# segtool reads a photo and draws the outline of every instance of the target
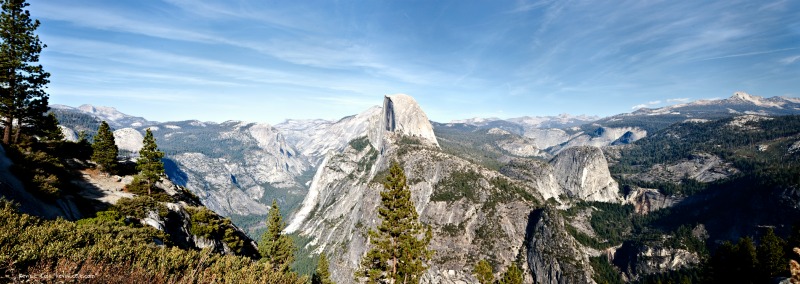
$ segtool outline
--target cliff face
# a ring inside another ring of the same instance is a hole
[[[551,161],[550,164],[557,175],[557,182],[568,196],[582,200],[588,201],[619,202],[620,198],[618,194],[618,184],[611,177],[606,160],[600,148],[583,146],[584,147],[574,147],[564,150]]]
[[[404,94],[386,95],[383,104],[383,116],[380,122],[380,137],[384,137],[386,133],[393,133],[397,135],[413,137],[419,139],[424,143],[437,147],[440,147],[434,133],[433,128],[425,113],[414,99],[410,96]],[[373,138],[373,145],[377,145],[376,141]]]
[[[646,214],[661,209],[671,207],[681,202],[684,198],[673,196],[667,196],[659,192],[655,189],[640,188],[636,187],[625,197],[625,202],[634,205],[634,212],[638,214]]]
[[[420,221],[432,227],[434,236],[430,246],[436,253],[429,269],[423,277],[424,283],[470,283],[476,281],[471,272],[472,266],[480,259],[489,259],[499,264],[498,269],[502,269],[516,259],[523,245],[528,214],[540,199],[533,190],[509,181],[497,173],[481,168],[459,158],[442,153],[431,146],[420,144],[410,145],[387,144],[383,155],[369,145],[360,150],[349,146],[341,153],[331,155],[326,158],[312,182],[311,190],[301,209],[292,219],[286,231],[314,237],[313,243],[337,265],[332,267],[332,274],[336,283],[353,283],[353,273],[368,249],[367,230],[377,226],[381,220],[377,217],[383,173],[391,160],[402,161],[414,203],[420,216]],[[454,176],[469,176],[465,180],[472,185],[466,192],[456,191],[449,185]]]
[[[660,241],[651,241],[651,243],[643,243],[625,242],[614,254],[613,263],[622,269],[624,276],[629,280],[634,281],[644,275],[660,273],[677,270],[684,268],[692,267],[700,263],[701,259],[698,253],[690,251],[684,248],[672,248],[664,245],[664,240]]]
[[[534,212],[529,222],[529,234],[526,238],[528,243],[527,262],[533,276],[534,283],[562,284],[569,283],[595,283],[591,276],[591,267],[587,256],[581,251],[580,246],[566,231],[563,219],[555,209],[548,207]]]
[[[575,200],[610,202],[617,203],[622,202],[617,182],[611,177],[605,157],[599,148],[588,146],[574,147],[563,151],[547,163],[529,160],[514,160],[500,171],[506,175],[524,181],[539,192],[545,200],[552,198],[558,201],[569,201],[563,198]]]

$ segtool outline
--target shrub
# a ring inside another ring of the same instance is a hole
[[[121,213],[124,216],[130,216],[139,219],[146,218],[149,211],[155,211],[160,217],[164,218],[168,213],[168,209],[151,197],[147,196],[137,196],[133,198],[121,198],[115,206],[117,211]]]
[[[49,221],[19,213],[8,201],[0,201],[0,235],[0,275],[80,275],[88,278],[77,280],[82,283],[273,283],[302,284],[308,280],[291,272],[286,273],[274,272],[268,263],[257,262],[245,257],[215,254],[208,250],[201,251],[185,250],[168,246],[156,246],[154,240],[165,239],[163,233],[150,227],[121,226],[116,222],[105,222],[122,216],[112,212],[100,213],[91,221],[72,222],[61,219]],[[12,282],[19,279],[4,278]]]
[[[478,202],[479,200],[478,192],[479,182],[482,177],[478,172],[470,169],[466,171],[454,171],[446,178],[439,181],[434,188],[434,191],[431,197],[431,201],[446,201],[451,202],[466,198],[473,202]]]

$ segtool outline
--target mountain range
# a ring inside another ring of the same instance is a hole
[[[792,115],[800,114],[800,99],[779,97],[765,98],[738,92],[728,99],[699,101],[654,109],[642,109],[605,118],[574,116],[468,119],[443,123],[431,122],[413,98],[403,94],[384,96],[383,104],[338,120],[290,120],[274,125],[229,120],[221,123],[196,121],[156,122],[120,113],[112,108],[85,105],[79,107],[53,106],[66,138],[77,139],[80,130],[90,135],[101,120],[111,124],[118,147],[134,158],[145,129],[150,128],[166,156],[164,160],[169,180],[190,190],[205,205],[252,233],[259,228],[272,200],[276,198],[290,221],[286,231],[309,238],[307,249],[330,256],[333,278],[339,283],[349,283],[367,248],[367,230],[377,225],[376,212],[382,179],[391,160],[400,162],[406,173],[420,220],[433,228],[432,248],[437,252],[423,280],[430,283],[475,283],[471,268],[477,260],[487,259],[498,269],[515,262],[525,270],[525,283],[598,283],[597,258],[608,255],[619,273],[630,281],[654,274],[696,267],[704,254],[686,245],[693,238],[714,241],[730,240],[758,231],[761,226],[773,226],[785,235],[792,220],[780,220],[781,214],[796,213],[800,199],[789,183],[764,192],[728,194],[724,190],[749,179],[753,170],[767,164],[752,157],[779,162],[777,177],[796,169],[800,146],[800,127],[774,133],[772,123],[793,124]],[[740,216],[741,224],[731,224],[688,212],[705,212],[710,216],[734,213],[721,207],[726,203],[739,204],[750,213],[776,202],[769,213],[757,218]],[[622,220],[616,224],[597,223],[598,215],[610,220],[629,209],[625,218],[648,220],[639,229]],[[669,238],[681,226],[689,226],[693,235],[674,244]],[[742,142],[735,138],[744,131],[753,138]],[[682,216],[684,223],[670,222],[670,216]],[[747,196],[759,196],[759,200],[748,200]],[[681,207],[683,212],[669,211]]]

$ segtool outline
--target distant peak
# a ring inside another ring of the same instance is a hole
[[[380,140],[383,136],[383,132],[388,132],[420,138],[422,140],[438,147],[438,142],[434,134],[432,126],[427,116],[413,97],[403,94],[385,95],[383,106],[383,114],[380,123],[380,132],[381,130]],[[373,143],[374,146],[380,143]]]
[[[745,92],[739,91],[733,94],[730,99],[737,100],[747,101],[752,102],[759,102],[762,98],[758,96],[751,95]]]
[[[80,106],[79,105],[78,109],[83,111],[90,112],[95,112],[99,111],[108,112],[118,112],[114,107],[100,106],[96,106],[89,104],[84,104]]]

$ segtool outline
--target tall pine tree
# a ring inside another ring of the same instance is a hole
[[[262,235],[259,243],[258,248],[263,260],[265,260],[271,263],[275,271],[286,272],[290,271],[290,266],[294,260],[294,254],[295,248],[292,240],[289,236],[282,233],[282,230],[287,226],[280,213],[280,210],[276,200],[273,201],[267,220],[267,230]]]
[[[98,128],[97,134],[94,137],[92,147],[93,151],[92,160],[99,165],[101,170],[108,173],[112,173],[116,170],[118,151],[118,147],[116,146],[114,137],[108,124],[103,120]]]
[[[418,215],[411,199],[411,195],[403,170],[397,162],[393,162],[381,193],[381,207],[377,210],[382,221],[376,230],[369,230],[370,242],[372,246],[362,260],[362,267],[355,275],[357,279],[369,283],[419,283],[420,277],[427,268],[427,263],[433,255],[433,251],[427,248],[432,236],[430,228],[422,225],[418,220]]]
[[[143,146],[139,152],[139,157],[137,161],[137,170],[139,170],[141,175],[147,183],[149,195],[151,193],[151,189],[161,178],[164,173],[164,166],[161,160],[164,156],[164,153],[158,150],[156,142],[150,129],[148,127],[143,142]]]
[[[784,249],[786,242],[775,234],[772,228],[769,228],[761,238],[756,252],[757,256],[757,261],[762,280],[769,280],[774,277],[779,276],[786,276],[787,272],[787,264],[790,260],[785,256]]]
[[[320,254],[320,256],[317,265],[317,267],[312,277],[312,284],[333,284],[334,282],[330,279],[329,264],[326,256],[324,252]]]
[[[45,86],[49,83],[49,73],[45,72],[39,61],[39,54],[45,46],[39,39],[35,32],[41,22],[30,19],[30,12],[25,9],[29,4],[22,0],[0,0],[2,4],[2,13],[0,13],[0,114],[3,118],[2,123],[4,128],[2,140],[4,144],[14,143],[18,142],[22,129],[28,129],[35,128],[35,124],[42,122],[42,117],[48,110],[48,96],[44,90]],[[20,127],[14,132],[15,125]]]

